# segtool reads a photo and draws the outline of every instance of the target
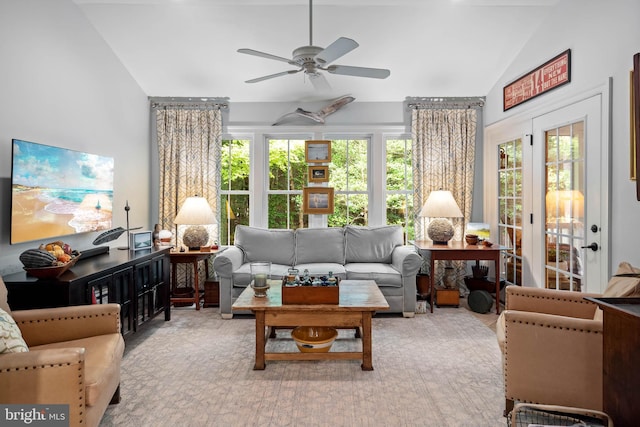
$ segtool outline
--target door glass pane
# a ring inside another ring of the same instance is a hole
[[[584,170],[585,166],[584,149],[584,121],[545,131],[546,151],[546,161],[545,169],[546,185],[545,208],[546,227],[545,234],[545,287],[555,289],[581,291],[583,275],[581,246],[584,246],[584,207],[585,181]]]
[[[522,236],[522,206],[523,202],[522,187],[522,142],[520,138],[499,145],[497,154],[499,162],[498,179],[499,195],[498,199],[499,219],[499,244],[510,248],[503,252],[504,268],[504,279],[510,284],[522,285],[522,250],[521,246]]]

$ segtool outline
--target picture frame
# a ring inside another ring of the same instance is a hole
[[[334,189],[330,187],[303,187],[303,213],[308,214],[332,214],[334,211]]]
[[[329,182],[329,170],[328,166],[322,166],[314,165],[308,167],[308,180],[310,183],[314,183]]]
[[[547,92],[571,82],[571,49],[568,49],[541,65],[537,67],[513,81],[503,87],[503,111],[506,111]]]
[[[637,142],[637,138],[635,126],[635,105],[634,86],[633,71],[630,71],[630,88],[629,92],[630,104],[629,103],[630,109],[630,180],[635,181],[637,177],[636,151],[638,143]]]
[[[130,232],[129,238],[130,238],[129,246],[130,250],[137,251],[142,250],[151,249],[153,244],[151,231],[138,231],[136,232]]]
[[[640,116],[640,53],[636,53],[633,58],[633,66],[631,90],[633,95],[633,106],[632,110],[633,118],[632,122],[634,127],[634,132],[631,134],[634,135],[635,162],[636,166],[640,163]],[[637,201],[640,201],[640,179],[636,179],[636,197]]]
[[[327,163],[331,162],[331,140],[306,140],[305,143],[305,161],[308,163]]]

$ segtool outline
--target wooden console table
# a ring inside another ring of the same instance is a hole
[[[593,298],[589,297],[585,299],[596,303],[603,311],[603,411],[612,418],[614,425],[625,426],[637,425],[638,419],[638,410],[636,405],[640,396],[638,385],[640,381],[640,371],[637,367],[638,363],[637,356],[640,349],[640,335],[638,331],[640,327],[640,298]]]
[[[447,244],[434,244],[432,241],[418,240],[413,242],[415,246],[421,254],[429,255],[430,261],[429,288],[430,302],[430,310],[433,314],[434,298],[434,292],[435,286],[434,282],[435,260],[475,260],[478,265],[480,260],[494,261],[495,266],[496,302],[496,313],[500,314],[500,259],[501,251],[508,249],[507,247],[494,244],[489,247],[481,245],[469,245],[461,241],[451,241]]]
[[[2,277],[8,290],[8,303],[12,310],[17,310],[58,307],[99,303],[118,303],[121,307],[121,332],[125,336],[138,330],[138,326],[163,312],[166,321],[170,320],[169,288],[169,247],[155,247],[151,249],[135,251],[111,249],[94,256],[81,257],[75,265],[56,279],[39,279],[28,275],[23,271]]]
[[[218,250],[212,250],[207,252],[201,251],[189,251],[181,252],[173,250],[170,253],[170,261],[172,269],[171,295],[170,302],[173,303],[195,303],[196,310],[200,310],[200,290],[198,268],[198,264],[200,261],[204,261],[205,271],[205,282],[209,275],[209,270],[208,261],[211,256],[215,256]],[[177,286],[177,272],[176,270],[177,264],[189,264],[193,266],[194,284],[194,295],[191,297],[174,296]]]

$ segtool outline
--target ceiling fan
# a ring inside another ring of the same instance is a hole
[[[328,65],[359,46],[354,40],[345,37],[341,37],[325,48],[314,46],[312,36],[312,0],[309,0],[309,45],[300,47],[294,50],[290,59],[247,48],[238,49],[239,53],[247,54],[288,63],[299,68],[256,78],[246,81],[246,83],[254,83],[303,71],[308,76],[314,87],[319,90],[329,89],[329,85],[321,71],[325,71],[334,74],[383,79],[390,75],[389,69],[384,69],[339,65]]]

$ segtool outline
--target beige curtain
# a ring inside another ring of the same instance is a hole
[[[172,231],[174,235],[174,242],[181,243],[183,229],[175,227],[173,220],[187,197],[197,195],[206,198],[214,212],[219,213],[219,199],[218,194],[220,174],[220,159],[222,128],[221,112],[218,106],[212,105],[182,107],[180,106],[156,107],[156,126],[159,163],[159,228]],[[177,283],[191,284],[192,275],[184,265],[178,265]],[[217,224],[209,227],[210,243],[219,239]],[[213,271],[210,264],[209,271]]]
[[[477,111],[473,108],[454,108],[450,109],[440,108],[415,108],[412,113],[413,159],[414,171],[414,194],[415,236],[417,240],[427,239],[426,230],[428,219],[417,216],[431,191],[441,189],[451,191],[463,214],[463,218],[453,219],[455,234],[452,240],[463,240],[466,225],[470,220],[472,205]],[[453,264],[460,284],[462,284],[466,269],[464,260]],[[436,283],[439,283],[444,271],[444,263],[438,263],[435,274]],[[429,263],[424,263],[427,270]]]
[[[214,212],[218,212],[219,167],[222,127],[220,109],[212,107],[184,108],[160,108],[156,110],[157,139],[159,159],[160,196],[159,201],[159,222],[160,228],[175,231],[174,218],[187,197],[197,195],[207,199]],[[216,233],[214,240],[218,238]],[[179,235],[177,241],[181,241]]]

